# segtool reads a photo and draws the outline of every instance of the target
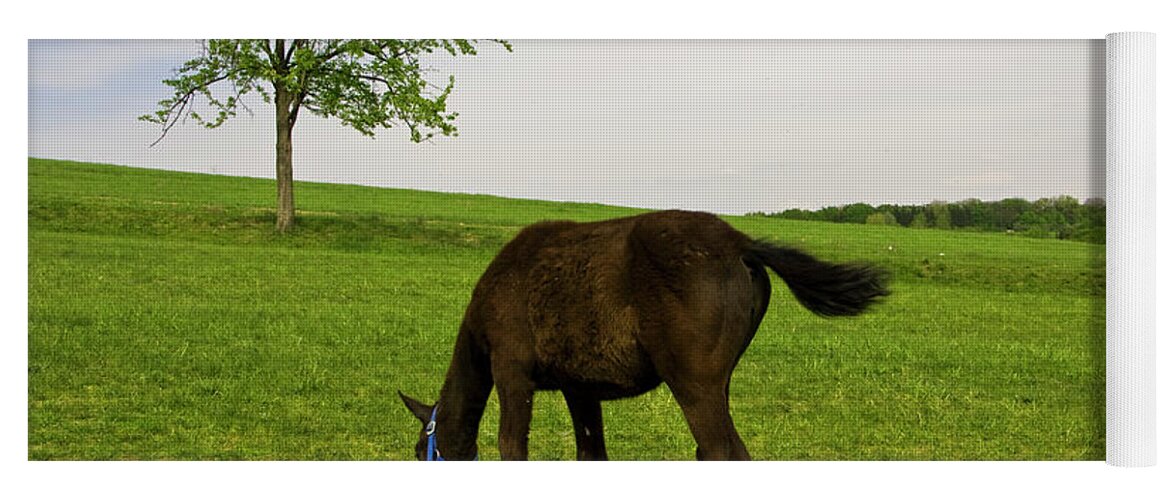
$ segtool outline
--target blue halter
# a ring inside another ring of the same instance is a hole
[[[446,461],[441,456],[437,448],[436,435],[436,422],[437,404],[432,413],[430,419],[426,426],[425,430],[427,437],[427,448],[426,461]]]
[[[427,448],[426,461],[446,461],[441,455],[437,447],[436,419],[437,409],[437,404],[433,409],[430,419],[425,428],[425,432],[427,436]],[[478,460],[478,452],[473,460]]]

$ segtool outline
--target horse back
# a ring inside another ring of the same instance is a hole
[[[671,321],[694,322],[686,313],[721,312],[719,298],[727,280],[749,280],[739,256],[746,237],[713,215],[693,212],[668,211],[591,223],[559,221],[537,223],[522,230],[497,256],[478,283],[465,319],[465,329],[479,335],[493,358],[509,358],[508,362],[530,364],[544,386],[554,389],[565,385],[603,387],[616,398],[652,389],[658,382],[643,344],[658,341],[675,326]]]

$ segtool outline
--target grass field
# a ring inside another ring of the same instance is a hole
[[[441,385],[461,315],[478,277],[501,246],[525,224],[544,219],[595,220],[638,213],[638,209],[324,184],[298,183],[299,229],[287,236],[273,234],[274,181],[29,159],[29,275],[28,376],[29,459],[411,459],[419,425],[396,398],[396,389],[431,402]],[[751,235],[799,245],[828,260],[871,260],[894,271],[893,295],[867,316],[824,320],[800,308],[775,276],[773,305],[733,378],[731,404],[738,428],[754,458],[778,460],[1104,460],[1105,450],[1105,251],[1098,245],[1006,235],[727,217],[728,222]],[[669,392],[663,387],[641,397],[603,404],[610,457],[622,460],[692,459],[695,445]],[[572,460],[575,446],[569,416],[559,393],[538,393],[529,453],[533,459]],[[480,433],[481,459],[498,459],[495,445],[498,410],[493,396]]]

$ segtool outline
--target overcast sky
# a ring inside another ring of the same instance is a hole
[[[303,114],[294,131],[295,179],[660,208],[686,208],[733,214],[853,203],[921,203],[937,200],[1035,198],[1065,194],[1081,198],[1104,196],[1104,42],[1100,40],[954,41],[515,41],[512,53],[486,43],[476,57],[432,59],[437,82],[454,73],[457,84],[448,109],[459,112],[459,136],[413,145],[399,128],[381,132],[372,140],[335,122]],[[274,178],[273,110],[258,99],[249,100],[253,115],[242,113],[220,129],[208,130],[191,122],[177,127],[155,148],[159,126],[135,120],[170,93],[161,81],[199,50],[195,41],[29,41],[29,156]]]

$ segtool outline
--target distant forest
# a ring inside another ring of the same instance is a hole
[[[1104,244],[1106,239],[1106,206],[1103,199],[1091,198],[1082,203],[1072,196],[1061,196],[1053,198],[1044,198],[1031,202],[1025,199],[1013,198],[990,202],[973,199],[957,202],[934,202],[924,205],[898,205],[884,204],[876,207],[863,202],[837,207],[827,207],[815,211],[791,209],[775,213],[754,212],[750,215],[796,220],[862,224],[893,225],[914,228],[929,228],[1001,232],[1039,238],[1054,238]]]

